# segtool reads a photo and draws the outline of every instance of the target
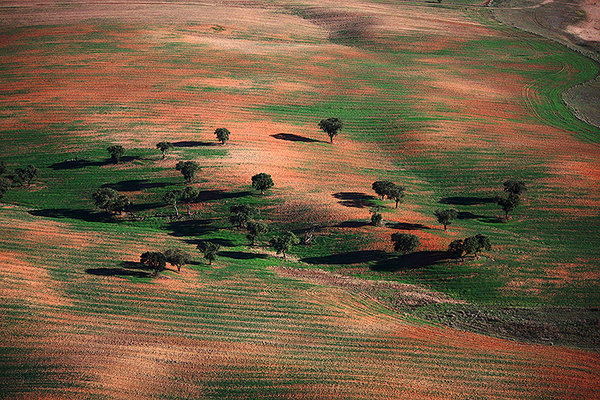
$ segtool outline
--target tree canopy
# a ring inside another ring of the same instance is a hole
[[[191,214],[191,204],[197,202],[200,192],[197,188],[191,186],[187,186],[180,192],[180,201],[187,205],[187,213],[189,217]]]
[[[393,233],[391,236],[391,240],[394,246],[394,250],[402,254],[406,254],[415,250],[420,246],[420,241],[418,237],[414,235],[410,234],[402,233]]]
[[[250,242],[250,246],[254,246],[256,241],[260,236],[262,234],[268,232],[268,226],[264,222],[258,221],[248,221],[246,224],[246,228],[248,232],[246,236]]]
[[[278,236],[272,237],[269,243],[273,247],[277,254],[282,254],[284,259],[286,259],[286,254],[292,246],[298,244],[299,240],[294,233],[290,231],[286,231]]]
[[[274,186],[274,184],[271,176],[265,173],[260,173],[255,175],[251,179],[252,183],[252,187],[260,191],[264,196],[265,191]]]
[[[129,199],[115,190],[107,187],[103,187],[95,191],[92,196],[94,200],[96,207],[104,210],[108,212],[121,212],[125,210],[131,203]]]
[[[328,134],[331,144],[333,141],[333,139],[343,127],[343,122],[338,118],[329,118],[319,121],[319,128]]]
[[[166,155],[166,152],[174,147],[172,143],[167,141],[163,141],[156,144],[156,148],[160,150],[162,153],[162,159],[165,159]]]
[[[119,162],[124,154],[125,151],[122,145],[112,145],[107,148],[107,150],[110,156],[111,160],[115,164]]]
[[[15,184],[19,186],[30,185],[33,180],[38,174],[38,169],[33,165],[30,164],[25,167],[21,168],[16,168],[12,175],[12,179]]]
[[[154,270],[153,276],[157,276],[159,272],[163,271],[166,267],[166,258],[164,254],[160,252],[146,252],[140,255],[140,263]]]
[[[172,190],[165,193],[162,198],[165,203],[174,207],[177,217],[179,216],[179,212],[177,206],[177,204],[181,197],[181,193],[183,193],[179,190]]]
[[[220,248],[220,244],[212,242],[204,240],[197,245],[198,250],[203,253],[203,256],[209,263],[210,266],[215,259]]]
[[[1,200],[9,189],[10,189],[11,185],[10,181],[5,178],[0,177],[0,200]]]
[[[445,231],[446,229],[447,231],[447,225],[451,224],[457,217],[458,215],[458,211],[454,209],[449,209],[443,210],[437,209],[439,210],[435,210],[434,214],[436,217],[438,222],[443,225]]]
[[[245,204],[238,204],[230,206],[230,214],[229,221],[238,228],[241,229],[246,227],[247,223],[251,220],[252,216],[257,215],[258,211],[255,207]]]
[[[506,198],[500,197],[498,197],[497,202],[498,205],[500,205],[505,213],[505,216],[508,220],[509,214],[509,213],[513,211],[520,203],[520,196],[516,194],[512,193],[508,193],[510,194]]]
[[[528,190],[524,181],[515,180],[513,179],[508,179],[510,180],[506,180],[503,184],[504,188],[504,191],[509,193],[511,194],[520,195],[524,192]]]
[[[230,132],[227,128],[217,128],[214,133],[219,141],[223,144],[227,144],[225,143],[229,140]]]
[[[176,170],[181,172],[185,180],[185,181],[189,183],[193,181],[195,174],[201,167],[194,161],[181,161],[176,164]]]
[[[191,259],[190,254],[178,248],[174,248],[166,250],[164,254],[167,262],[177,267],[177,270],[179,273],[182,266],[190,263]]]

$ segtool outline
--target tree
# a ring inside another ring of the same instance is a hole
[[[524,181],[519,181],[511,179],[509,180],[508,180],[503,183],[504,187],[504,191],[509,193],[510,194],[520,195],[524,192],[528,190]]]
[[[166,250],[164,254],[167,262],[177,267],[177,270],[179,273],[182,266],[190,263],[191,259],[191,255],[183,250],[176,248]]]
[[[0,178],[0,200],[2,199],[11,186],[11,185],[10,181],[4,178]]]
[[[25,183],[29,186],[38,173],[38,169],[33,165],[30,164],[23,168],[17,168],[12,176],[13,182],[19,186],[23,186]]]
[[[376,226],[381,226],[383,218],[381,213],[377,212],[374,212],[371,217],[371,225]]]
[[[176,164],[176,170],[181,172],[185,180],[185,181],[189,183],[193,181],[195,174],[200,168],[200,167],[196,162],[192,161],[181,161]]]
[[[505,213],[505,216],[507,220],[509,217],[509,213],[513,211],[519,204],[520,203],[520,199],[519,195],[510,192],[507,198],[498,197],[497,202],[497,204],[501,206]]]
[[[395,186],[394,182],[388,181],[377,181],[372,184],[372,188],[381,199],[382,201],[386,195],[387,196],[391,189],[391,188]]]
[[[176,212],[176,216],[179,217],[179,211],[178,213],[177,203],[179,200],[181,196],[181,191],[179,190],[172,190],[170,191],[165,193],[162,198],[165,203],[173,206]]]
[[[174,147],[172,143],[170,142],[164,141],[156,144],[156,148],[160,150],[162,153],[162,159],[165,159],[166,155],[166,152]]]
[[[0,161],[0,175],[2,175],[6,173],[8,169],[6,163],[4,161]]]
[[[216,258],[216,256],[220,248],[219,244],[208,241],[201,241],[197,246],[198,249],[203,253],[203,257],[208,260],[210,266],[212,263]]]
[[[107,148],[107,150],[110,155],[111,161],[116,164],[120,161],[125,151],[122,145],[112,145]]]
[[[95,191],[92,196],[94,200],[96,207],[104,210],[107,212],[121,212],[125,210],[131,203],[128,198],[124,195],[122,195],[114,189],[106,187],[104,187]]]
[[[402,254],[406,254],[415,250],[420,246],[420,241],[418,237],[414,235],[410,234],[400,233],[393,233],[391,236],[391,240],[394,246],[394,250]]]
[[[286,259],[286,254],[292,246],[298,244],[299,242],[298,238],[290,231],[287,231],[282,234],[278,236],[271,238],[270,243],[271,247],[273,247],[278,254],[283,254],[283,258]]]
[[[228,220],[239,229],[245,228],[247,224],[251,219],[251,217],[257,214],[259,211],[255,208],[246,204],[240,204],[236,205],[231,205],[230,210],[231,214]]]
[[[251,177],[252,183],[252,187],[260,191],[264,196],[265,191],[270,188],[274,186],[274,184],[271,176],[265,173],[260,173],[255,175]]]
[[[262,234],[268,232],[268,226],[264,222],[258,221],[247,221],[246,228],[248,232],[246,236],[250,242],[250,246],[254,246],[256,241],[260,236]]]
[[[334,138],[343,127],[343,124],[341,120],[337,118],[328,118],[320,121],[319,124],[320,129],[327,133],[330,139],[330,143],[332,143]]]
[[[181,192],[180,197],[180,201],[183,203],[187,205],[187,212],[188,216],[191,216],[191,212],[190,208],[192,203],[196,202],[198,199],[199,193],[199,189],[190,186],[186,186]]]
[[[141,254],[140,261],[142,264],[154,270],[153,276],[157,276],[159,272],[164,270],[166,267],[166,258],[164,254],[160,252],[146,252]]]
[[[462,258],[464,251],[464,244],[462,239],[458,239],[451,242],[448,247],[447,253],[453,258]]]
[[[447,225],[451,224],[457,217],[458,215],[458,211],[454,209],[449,209],[443,210],[437,209],[439,210],[435,210],[434,214],[436,217],[438,222],[443,225],[445,232],[447,229]]]
[[[395,201],[395,208],[397,208],[399,203],[403,201],[404,195],[404,187],[395,184],[391,184],[394,186],[389,186],[387,194],[388,198]]]
[[[486,235],[478,234],[477,235],[465,238],[463,242],[463,250],[466,255],[472,254],[476,256],[482,251],[485,250],[489,251],[492,247],[489,239]]]
[[[217,128],[214,133],[219,141],[224,145],[229,140],[230,132],[227,128]]]

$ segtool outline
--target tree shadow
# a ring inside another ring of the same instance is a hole
[[[371,224],[369,222],[361,221],[344,221],[333,227],[346,228],[358,228],[366,226]]]
[[[151,273],[146,272],[137,270],[130,270],[122,268],[108,268],[105,267],[101,268],[89,268],[85,270],[85,272],[92,275],[103,276],[126,276],[142,278],[145,277],[151,277]]]
[[[115,223],[119,221],[110,214],[102,211],[92,211],[84,209],[53,208],[53,209],[32,210],[27,212],[31,215],[52,218],[64,218],[77,219],[88,222],[106,222]]]
[[[165,227],[170,231],[169,235],[177,237],[186,237],[201,236],[205,234],[217,231],[218,230],[210,225],[212,221],[208,219],[203,219],[201,220],[191,220],[177,221],[169,222]]]
[[[216,146],[220,144],[216,142],[196,141],[178,141],[180,142],[175,142],[174,141],[173,146],[177,148],[201,147],[212,146]]]
[[[386,223],[385,225],[390,228],[404,230],[414,230],[433,229],[435,229],[431,227],[416,223],[392,222],[394,223]]]
[[[125,180],[114,183],[108,183],[101,186],[111,188],[115,190],[123,192],[136,191],[141,191],[146,189],[159,188],[171,185],[170,183],[158,182],[151,182],[146,179],[136,179],[132,180]]]
[[[457,219],[462,219],[460,220],[469,219],[476,219],[481,222],[488,223],[501,223],[505,221],[500,217],[493,216],[493,217],[477,214],[476,214],[469,212],[459,212],[457,216]]]
[[[279,134],[269,135],[272,137],[276,139],[288,141],[309,143],[322,142],[324,143],[324,141],[314,139],[294,134],[286,133],[277,133]]]
[[[376,262],[371,268],[372,270],[377,271],[393,272],[401,270],[409,270],[422,268],[428,266],[442,263],[449,259],[448,253],[444,251],[420,251],[396,257],[389,258]]]
[[[359,250],[361,251],[356,251],[341,253],[325,256],[304,258],[300,260],[310,264],[357,264],[381,260],[388,258],[388,253],[380,250]]]
[[[165,204],[164,203],[156,202],[151,202],[153,203],[132,204],[129,207],[129,211],[134,212],[138,212],[150,210],[165,206]]]
[[[218,255],[225,257],[241,260],[261,259],[265,259],[269,257],[265,254],[260,254],[248,252],[232,251],[219,251]]]
[[[332,196],[340,201],[337,202],[347,207],[358,208],[372,207],[376,205],[374,202],[377,199],[373,196],[358,192],[340,192],[332,194]]]
[[[443,204],[458,205],[472,205],[487,204],[496,202],[496,197],[485,197],[463,196],[454,196],[452,197],[446,197],[439,200],[439,203]]]
[[[60,170],[79,169],[89,167],[96,167],[108,165],[117,165],[112,162],[110,158],[100,161],[93,161],[83,158],[85,159],[77,159],[67,160],[49,165],[49,168],[56,170]],[[139,156],[124,156],[120,159],[119,164],[138,160],[142,160],[143,158]]]
[[[199,192],[198,197],[197,196],[199,202],[206,201],[226,199],[232,199],[236,198],[245,197],[253,193],[249,191],[231,192],[227,192],[223,190],[204,190]]]

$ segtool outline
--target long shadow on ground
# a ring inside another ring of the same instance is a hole
[[[347,207],[360,208],[371,207],[377,205],[373,202],[377,199],[373,196],[358,192],[340,192],[332,194],[332,196],[340,201],[337,202]]]
[[[136,270],[130,270],[122,268],[106,268],[89,268],[85,270],[85,272],[92,275],[103,276],[123,276],[140,277],[138,278],[145,277],[149,277],[152,275],[147,272]]]
[[[260,254],[248,252],[234,251],[220,251],[217,253],[221,256],[230,258],[235,259],[242,260],[261,259],[265,259],[269,257],[265,254]]]
[[[321,142],[326,143],[323,141],[314,139],[294,134],[286,133],[277,133],[279,134],[269,135],[272,137],[276,139],[288,141],[310,143]]]
[[[105,212],[82,209],[52,208],[54,209],[44,209],[27,211],[30,215],[52,218],[66,218],[77,219],[88,222],[106,222],[115,223],[119,221],[110,214]]]
[[[422,268],[428,266],[445,262],[449,259],[447,251],[420,251],[396,257],[381,260],[374,264],[371,268],[376,271],[381,271],[392,272],[402,270],[409,270]]]
[[[174,142],[173,145],[175,147],[182,148],[197,147],[216,146],[219,144],[215,142],[197,141],[180,141],[178,142]]]
[[[403,230],[415,230],[430,229],[434,229],[430,227],[421,224],[407,223],[399,222],[395,222],[393,223],[386,223],[386,227]]]
[[[485,197],[463,196],[454,196],[452,197],[446,197],[439,200],[439,203],[443,204],[458,205],[472,205],[487,204],[496,202],[496,197]]]
[[[204,190],[199,192],[198,201],[202,202],[203,201],[207,201],[225,199],[232,199],[236,198],[245,197],[252,194],[252,192],[248,191],[231,192],[227,192],[223,190]]]
[[[200,236],[209,233],[217,231],[216,228],[211,226],[212,220],[208,219],[203,219],[201,220],[192,220],[176,221],[170,222],[166,225],[166,229],[170,231],[170,236],[181,237],[187,237]]]
[[[138,191],[155,188],[160,188],[171,185],[170,183],[158,182],[151,182],[146,179],[137,179],[133,180],[125,180],[114,183],[108,183],[101,186],[111,188],[115,190],[124,192],[133,191]]]
[[[98,161],[93,161],[86,159],[75,159],[73,160],[67,160],[49,165],[49,168],[56,170],[80,169],[83,168],[97,166],[103,166],[113,164],[113,162],[109,159]],[[119,164],[130,162],[138,160],[142,160],[143,158],[139,156],[123,156],[120,161]]]
[[[336,264],[340,265],[347,264],[356,264],[388,259],[388,253],[380,250],[362,250],[360,251],[356,251],[341,253],[325,256],[303,258],[301,261],[312,264]]]

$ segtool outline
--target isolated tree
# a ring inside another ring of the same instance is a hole
[[[162,159],[165,159],[167,151],[173,148],[174,147],[172,143],[170,142],[164,141],[156,144],[156,148],[160,150],[162,153]]]
[[[0,175],[2,175],[6,173],[8,169],[7,170],[7,165],[4,161],[0,161]]]
[[[160,252],[146,252],[140,255],[140,263],[154,270],[153,276],[157,276],[159,272],[163,271],[166,267],[166,258],[164,254]]]
[[[191,186],[186,186],[180,194],[180,200],[182,203],[187,205],[187,212],[188,216],[191,216],[191,204],[196,202],[198,199],[200,190],[196,188]]]
[[[258,221],[248,221],[246,224],[246,228],[248,232],[246,236],[250,242],[250,246],[254,246],[256,241],[260,236],[268,231],[268,226],[264,222]]]
[[[224,145],[229,140],[230,132],[227,128],[217,128],[214,133],[219,141]]]
[[[95,191],[92,196],[94,200],[96,207],[104,210],[107,212],[121,212],[125,210],[131,203],[129,199],[124,195],[122,195],[114,189],[106,187],[102,187]]]
[[[229,221],[239,229],[245,228],[247,224],[252,218],[255,215],[259,212],[256,208],[246,204],[239,204],[237,205],[232,205],[230,208],[230,214]]]
[[[510,194],[520,195],[527,190],[527,189],[526,185],[524,181],[520,181],[511,179],[509,180],[508,180],[503,183],[504,189],[504,191],[509,193]]]
[[[343,124],[341,120],[337,118],[328,118],[320,121],[319,124],[319,128],[328,134],[331,144],[333,141],[333,139],[343,127]]]
[[[195,174],[200,168],[200,167],[196,162],[192,161],[181,161],[176,164],[176,170],[181,172],[185,180],[185,181],[189,183],[193,181]]]
[[[212,263],[216,258],[218,252],[220,248],[219,244],[208,241],[201,241],[196,247],[203,253],[203,257],[209,262],[209,265],[212,265]]]
[[[25,184],[29,186],[38,173],[38,169],[33,165],[30,164],[23,168],[16,168],[13,175],[12,174],[12,179],[15,184],[19,186],[23,186]]]
[[[394,246],[394,250],[402,254],[406,254],[415,250],[420,246],[420,241],[418,237],[414,235],[410,234],[400,233],[393,233],[391,236],[391,240]]]
[[[377,181],[372,184],[372,188],[375,192],[381,199],[382,200],[387,196],[391,189],[391,188],[395,186],[394,182],[388,181]]]
[[[492,247],[489,239],[486,235],[478,234],[477,235],[465,238],[463,242],[463,250],[466,256],[472,254],[476,256],[482,251],[486,250],[489,251]]]
[[[447,252],[451,258],[462,258],[464,251],[464,244],[462,239],[456,239],[449,244]]]
[[[190,254],[180,249],[176,248],[166,250],[164,254],[167,262],[177,267],[177,270],[179,273],[182,266],[190,263],[191,259]]]
[[[389,186],[387,194],[388,198],[394,201],[395,201],[395,208],[397,208],[399,203],[403,201],[404,195],[404,187],[394,184],[392,185],[394,186]]]
[[[8,179],[0,177],[0,201],[9,189],[11,187],[11,183]]]
[[[125,151],[122,145],[112,145],[107,148],[107,150],[110,155],[111,161],[116,164],[119,162],[124,154]]]
[[[179,217],[179,212],[177,206],[177,204],[180,199],[181,195],[181,191],[179,190],[172,190],[170,191],[165,193],[162,198],[165,203],[169,205],[173,206],[176,212],[176,216]]]
[[[273,247],[277,254],[282,254],[284,259],[286,259],[286,254],[292,246],[298,244],[299,242],[298,238],[290,231],[287,231],[282,234],[278,236],[271,238],[270,243],[271,247]]]
[[[381,226],[383,218],[381,213],[380,213],[376,211],[371,215],[371,225],[376,226]]]
[[[447,229],[447,225],[451,224],[457,217],[458,215],[458,211],[454,209],[449,209],[443,210],[437,209],[439,210],[435,210],[434,214],[436,217],[438,222],[443,225],[445,232]]]
[[[511,212],[519,205],[520,201],[520,196],[516,194],[512,193],[508,193],[510,194],[506,197],[508,198],[498,197],[497,202],[498,205],[500,205],[505,213],[505,218],[508,219],[509,217],[509,213]]]
[[[260,173],[255,175],[251,177],[252,183],[252,187],[260,191],[264,196],[265,191],[274,186],[274,184],[271,176],[265,173]]]

